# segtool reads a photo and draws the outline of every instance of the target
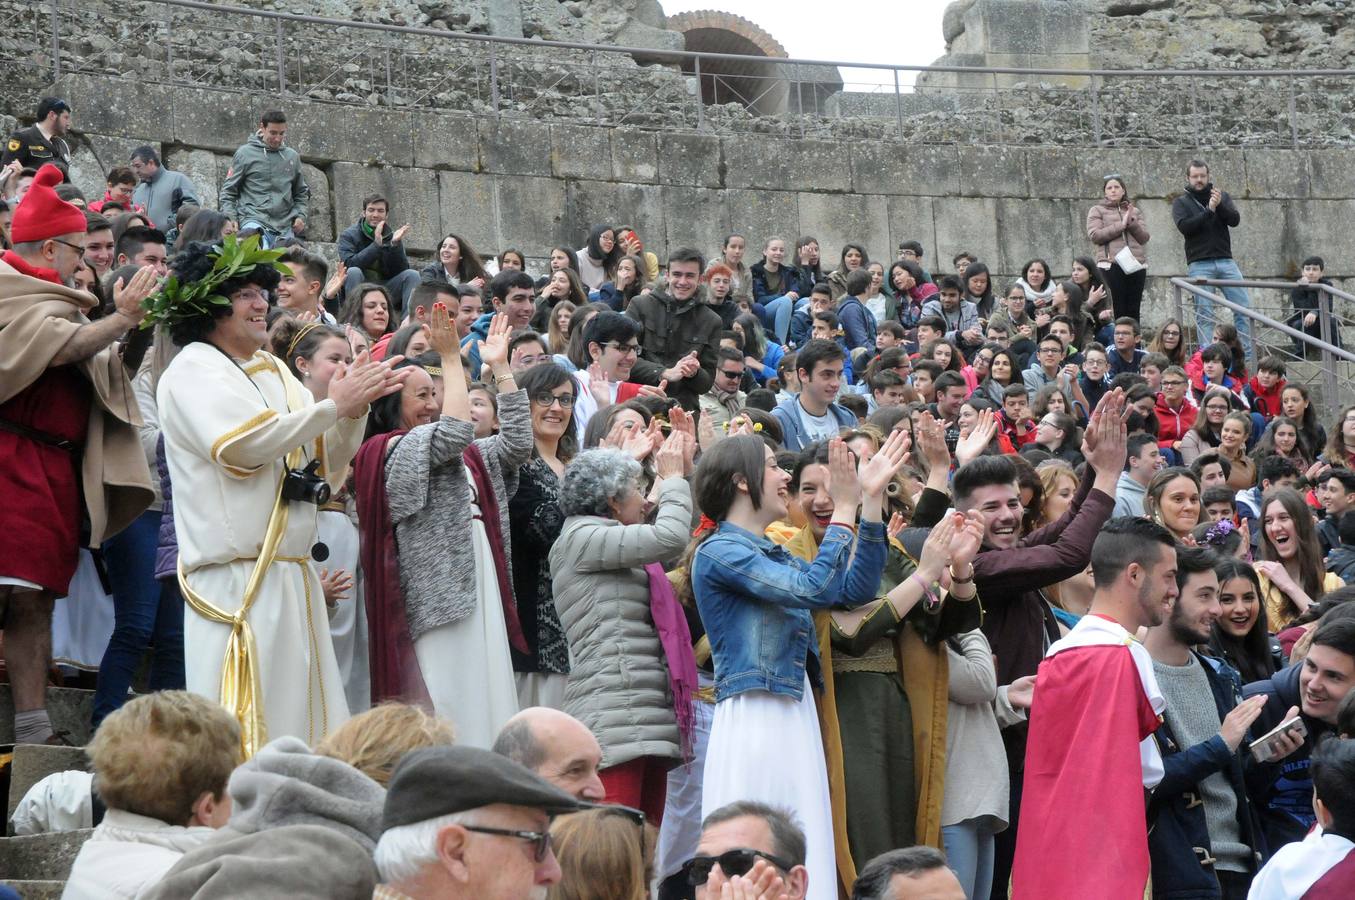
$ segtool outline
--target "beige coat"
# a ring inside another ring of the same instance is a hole
[[[84,451],[81,455],[81,475],[86,511],[90,524],[90,546],[96,547],[131,523],[154,499],[147,462],[140,443],[139,428],[142,422],[131,380],[114,345],[77,364],[94,393]],[[85,314],[96,304],[91,294],[28,276],[0,261],[0,403],[6,402],[40,378],[60,350],[81,326],[89,323]]]
[[[1147,263],[1147,255],[1144,247],[1151,237],[1142,219],[1141,211],[1136,208],[1133,217],[1127,217],[1126,212],[1131,205],[1126,202],[1113,205],[1105,200],[1089,209],[1087,216],[1087,235],[1096,248],[1096,263],[1111,262],[1117,253],[1127,245],[1139,263]]]

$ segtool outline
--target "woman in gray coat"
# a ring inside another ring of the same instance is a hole
[[[690,488],[684,477],[691,469],[696,439],[676,427],[656,454],[655,464],[660,483],[657,514],[653,525],[645,524],[645,494],[640,485],[641,467],[629,454],[609,448],[581,452],[565,470],[559,499],[567,520],[549,555],[555,602],[568,641],[572,665],[565,696],[565,711],[582,721],[597,737],[603,752],[601,776],[609,801],[641,809],[655,825],[662,816],[668,770],[683,757],[682,723],[690,735],[692,695],[697,687],[691,637],[682,610],[663,570],[661,562],[675,560],[687,545],[692,518]]]

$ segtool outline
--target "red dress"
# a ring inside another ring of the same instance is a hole
[[[79,480],[79,449],[86,438],[92,401],[92,389],[75,365],[48,368],[41,377],[0,405],[0,419],[77,444],[75,453],[0,428],[0,576],[19,579],[39,585],[59,596],[65,596],[77,565],[84,505]],[[56,282],[56,272],[31,266],[9,251],[2,258],[21,273]]]

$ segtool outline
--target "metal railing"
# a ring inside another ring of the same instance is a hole
[[[1323,401],[1334,404],[1355,393],[1351,376],[1355,371],[1355,354],[1338,345],[1343,326],[1355,324],[1355,320],[1337,312],[1355,312],[1355,296],[1327,284],[1252,280],[1223,280],[1185,277],[1171,277],[1174,312],[1178,322],[1188,326],[1196,323],[1195,309],[1187,319],[1185,299],[1187,295],[1208,301],[1231,311],[1235,320],[1246,317],[1253,328],[1248,371],[1255,372],[1261,349],[1286,361],[1290,379],[1310,384],[1321,378]],[[1229,287],[1281,291],[1287,296],[1296,289],[1316,291],[1318,304],[1316,313],[1319,336],[1314,336],[1266,313],[1272,311],[1292,321],[1296,311],[1288,303],[1239,305],[1211,289]],[[1313,362],[1310,352],[1316,352],[1318,365],[1315,372],[1311,366],[1293,365]],[[1204,336],[1196,333],[1198,344],[1204,345]],[[1288,341],[1276,341],[1276,335]]]
[[[892,65],[653,49],[505,37],[295,14],[190,0],[137,0],[118,4],[112,21],[92,13],[92,0],[0,0],[14,58],[5,60],[8,75],[24,70],[53,80],[69,73],[135,77],[142,82],[201,87],[385,108],[457,110],[506,117],[561,118],[609,125],[799,136],[855,136],[937,143],[1086,144],[1134,147],[1224,146],[1237,147],[1342,145],[1353,140],[1334,124],[1351,113],[1355,69],[1130,70]],[[874,80],[843,82],[844,67]]]

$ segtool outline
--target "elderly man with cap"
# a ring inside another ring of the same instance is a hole
[[[550,843],[550,820],[555,815],[591,808],[498,753],[465,746],[427,748],[409,753],[398,766],[388,788],[383,817],[384,829],[373,856],[382,880],[373,895],[374,900],[544,900],[550,886],[559,882],[562,873]]]
[[[92,295],[72,287],[72,275],[81,264],[86,228],[84,212],[59,198],[54,189],[64,178],[56,166],[44,165],[11,222],[13,249],[0,256],[0,499],[0,628],[5,634],[5,659],[13,690],[16,743],[42,743],[55,738],[45,707],[45,690],[51,654],[51,622],[54,598],[65,595],[76,568],[81,538],[94,547],[132,522],[151,502],[150,476],[138,434],[141,419],[129,376],[113,344],[144,318],[141,302],[155,286],[155,272],[143,268],[126,284],[115,285],[115,311],[93,323],[86,316],[98,303]]]
[[[605,789],[598,773],[602,758],[602,750],[595,736],[582,722],[567,713],[548,707],[530,707],[519,712],[505,723],[491,749],[525,767],[540,777],[582,801],[599,802],[605,798]]]

